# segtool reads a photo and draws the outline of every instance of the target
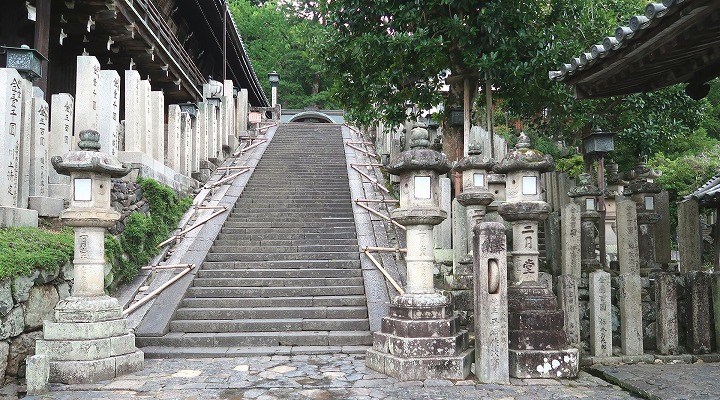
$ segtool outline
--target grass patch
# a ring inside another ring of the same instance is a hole
[[[169,234],[177,225],[180,219],[189,208],[192,203],[192,197],[180,198],[173,189],[152,179],[139,177],[138,182],[143,191],[143,195],[149,205],[149,214],[147,215],[137,212],[131,214],[126,222],[124,231],[117,238],[106,234],[105,247],[105,257],[111,262],[114,279],[113,284],[129,281],[134,278],[140,268],[146,265],[154,255],[158,253],[157,245],[168,238]]]
[[[61,229],[58,233],[31,227],[9,227],[0,229],[0,279],[4,279],[31,274],[33,270],[38,269],[56,272],[72,258],[74,251],[74,234],[70,228]]]

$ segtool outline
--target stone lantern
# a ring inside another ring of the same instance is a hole
[[[579,177],[580,184],[569,191],[568,196],[574,199],[576,203],[580,206],[581,212],[581,267],[583,272],[590,272],[603,267],[597,259],[595,247],[596,229],[596,225],[600,219],[600,215],[598,211],[598,199],[602,194],[598,188],[592,181],[592,176],[587,173],[582,173]]]
[[[393,377],[404,380],[417,380],[430,378],[449,379],[463,379],[469,375],[473,356],[473,349],[468,349],[468,331],[458,329],[458,316],[454,315],[453,307],[450,300],[434,288],[433,280],[434,252],[432,229],[446,218],[446,212],[439,209],[439,175],[448,172],[450,168],[447,158],[444,154],[427,148],[430,144],[427,130],[423,127],[414,127],[410,135],[410,149],[399,154],[386,168],[389,173],[400,176],[400,207],[392,212],[391,217],[407,228],[407,282],[404,294],[395,297],[391,302],[389,316],[383,319],[381,332],[374,333],[373,346],[367,353],[366,363],[368,367]]]
[[[508,288],[509,354],[509,375],[518,378],[542,378],[575,377],[578,372],[578,349],[567,347],[567,340],[564,330],[564,314],[557,307],[557,302],[552,290],[539,282],[538,223],[548,217],[550,207],[542,198],[540,183],[540,173],[554,169],[554,162],[550,156],[546,156],[530,147],[530,139],[522,132],[515,149],[493,167],[496,172],[506,174],[506,201],[498,207],[498,213],[512,225],[512,263],[513,267],[512,284]]]
[[[662,175],[648,167],[643,163],[638,163],[629,174],[630,182],[625,190],[625,195],[629,196],[636,204],[637,212],[638,236],[638,249],[640,257],[640,263],[641,273],[646,274],[650,272],[661,270],[660,264],[656,262],[655,241],[655,226],[661,218],[660,214],[655,211],[655,195],[661,192],[662,188],[653,180]]]
[[[618,248],[616,219],[617,215],[616,202],[616,197],[623,195],[624,189],[628,182],[624,180],[619,172],[619,167],[617,163],[609,162],[606,168],[607,183],[605,196],[606,214],[605,230],[606,236],[606,253],[608,256],[608,261],[612,263],[617,261],[617,254]]]
[[[59,174],[70,175],[72,194],[69,208],[63,211],[60,218],[65,225],[73,227],[75,232],[74,269],[74,283],[71,296],[56,304],[53,321],[44,321],[43,339],[36,342],[36,354],[46,354],[49,361],[49,378],[51,382],[71,383],[89,383],[107,379],[142,369],[143,353],[135,347],[135,338],[128,330],[127,323],[117,299],[107,296],[104,291],[104,272],[105,268],[104,239],[106,229],[114,224],[121,215],[110,207],[111,177],[121,177],[128,174],[129,168],[122,164],[113,156],[100,152],[99,133],[92,130],[86,130],[79,133],[78,151],[71,151],[63,156],[52,156],[51,163]]]

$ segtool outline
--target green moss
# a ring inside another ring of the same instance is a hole
[[[56,233],[38,228],[24,227],[9,227],[0,229],[0,279],[4,279],[24,275],[30,275],[36,269],[56,271],[71,259],[74,251],[74,235],[71,229],[67,228]]]
[[[143,195],[149,205],[149,211],[148,215],[138,212],[132,213],[127,219],[124,231],[116,238],[110,235],[106,235],[105,246],[105,255],[112,265],[112,273],[115,279],[115,283],[127,282],[133,278],[141,267],[146,265],[157,252],[157,245],[168,238],[170,231],[175,228],[182,215],[187,211],[193,200],[189,197],[181,198],[169,187],[148,178],[138,178],[138,182],[143,191]]]

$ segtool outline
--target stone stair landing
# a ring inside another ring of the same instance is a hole
[[[249,354],[336,353],[344,350],[361,352],[372,343],[345,158],[340,126],[325,124],[282,124],[278,129],[233,209],[170,323],[170,331],[162,337],[138,337],[138,342],[148,357],[241,355]]]

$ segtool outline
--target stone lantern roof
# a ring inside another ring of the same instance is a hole
[[[411,149],[401,153],[395,158],[385,167],[388,173],[399,175],[405,172],[421,170],[431,170],[435,171],[439,174],[447,173],[451,168],[446,155],[428,148],[430,144],[428,131],[424,127],[418,126],[411,130],[410,144]]]
[[[67,175],[78,172],[91,172],[108,175],[117,178],[125,176],[129,173],[130,168],[121,163],[116,157],[100,152],[99,133],[93,130],[83,130],[78,134],[81,140],[78,144],[79,150],[71,151],[63,156],[52,156],[51,162],[55,170],[60,174]]]
[[[579,175],[580,185],[573,188],[568,192],[568,196],[572,198],[587,196],[591,196],[596,197],[601,195],[601,191],[598,187],[594,185],[591,175],[587,173],[583,173]]]
[[[531,142],[529,137],[521,131],[519,139],[513,151],[507,153],[505,157],[492,168],[496,173],[505,173],[522,170],[533,170],[541,172],[548,172],[554,170],[555,166],[552,156],[546,155],[539,151],[531,148]]]
[[[471,146],[469,150],[469,155],[459,160],[453,168],[454,171],[461,172],[473,169],[481,169],[491,171],[496,162],[491,158],[482,155],[482,149],[480,145]]]

